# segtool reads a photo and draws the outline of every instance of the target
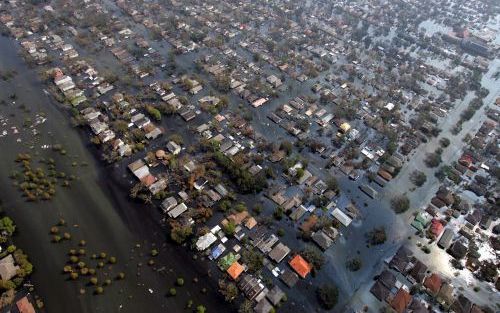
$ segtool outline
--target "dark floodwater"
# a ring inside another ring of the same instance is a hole
[[[17,54],[18,45],[11,39],[0,37],[0,70],[17,70],[15,78],[7,82],[0,81],[0,100],[5,100],[6,104],[0,106],[0,115],[7,120],[5,125],[0,124],[0,135],[4,129],[9,135],[0,138],[0,195],[7,213],[14,218],[18,226],[18,232],[15,239],[17,246],[27,251],[35,267],[32,279],[38,293],[45,301],[47,312],[63,313],[74,312],[181,312],[190,298],[195,305],[204,304],[210,312],[216,312],[225,307],[214,286],[209,284],[204,267],[194,264],[186,249],[165,244],[164,228],[159,223],[159,213],[152,207],[146,207],[128,202],[127,196],[113,176],[113,170],[103,168],[92,154],[92,148],[83,144],[81,134],[70,126],[68,116],[58,108],[58,104],[46,96],[34,70],[28,68]],[[40,157],[52,157],[57,161],[58,170],[77,175],[78,179],[67,191],[59,188],[52,202],[28,203],[19,195],[8,176],[15,167],[14,160],[18,152],[27,152]],[[78,295],[83,283],[67,282],[61,272],[67,258],[66,252],[75,246],[80,239],[86,240],[88,253],[104,251],[117,257],[119,263],[114,266],[114,272],[125,271],[127,278],[122,282],[117,281],[105,289],[105,296],[92,296],[92,289],[86,287],[87,295]],[[60,218],[64,218],[68,225],[67,229],[72,235],[73,241],[56,245],[50,242],[49,230]],[[33,136],[32,130],[21,128],[25,117],[35,118],[35,113],[44,112],[48,118],[46,122],[36,127],[40,135]],[[68,153],[68,156],[59,156],[50,150],[41,149],[42,144],[63,144]],[[177,277],[184,277],[186,286],[177,288],[177,297],[166,297],[168,289],[172,287]],[[145,264],[150,259],[148,255],[153,246],[160,250],[160,256],[156,258],[156,271]],[[90,164],[85,167],[70,165],[74,162]],[[28,113],[20,108],[22,103],[32,111]],[[17,97],[14,104],[8,96],[15,93]],[[198,283],[191,282],[195,276],[200,279]],[[17,127],[20,133],[14,134],[13,127]],[[207,295],[201,292],[201,288],[207,288]],[[140,261],[143,265],[139,271],[137,265]],[[141,248],[134,248],[139,243]]]
[[[10,104],[0,107],[0,114],[9,119],[7,129],[15,125],[20,129],[26,114],[18,107],[22,102],[31,109],[32,116],[37,112],[45,112],[49,119],[37,129],[42,133],[34,142],[32,136],[21,129],[19,136],[9,135],[0,139],[2,149],[0,171],[4,174],[0,178],[0,195],[4,200],[5,206],[19,225],[18,245],[28,251],[36,268],[33,279],[39,293],[44,299],[49,312],[137,312],[141,310],[156,312],[167,310],[174,312],[181,311],[189,298],[193,299],[195,304],[202,303],[214,312],[223,305],[213,285],[208,287],[209,296],[201,295],[202,282],[190,287],[193,276],[199,277],[201,281],[207,281],[205,266],[194,262],[185,248],[179,248],[168,245],[162,248],[162,266],[166,268],[160,275],[145,266],[140,270],[141,276],[136,276],[138,262],[146,263],[152,243],[162,246],[166,236],[163,228],[159,225],[160,215],[154,208],[129,203],[121,187],[123,168],[103,168],[89,151],[94,148],[83,145],[80,134],[69,125],[67,116],[41,90],[45,87],[38,82],[35,72],[25,66],[23,60],[17,56],[16,43],[9,39],[0,36],[1,53],[0,64],[2,69],[15,69],[18,73],[14,80],[0,83],[4,91],[2,97]],[[327,253],[327,262],[321,276],[315,279],[315,284],[333,280],[340,288],[342,297],[338,308],[340,312],[352,293],[362,284],[370,279],[382,256],[395,249],[396,243],[389,243],[376,251],[365,247],[364,233],[376,226],[394,224],[395,217],[385,203],[370,200],[358,191],[355,184],[339,175],[340,182],[345,195],[359,203],[364,216],[363,222],[355,224],[342,232],[343,236]],[[75,239],[85,239],[88,243],[87,251],[105,251],[116,256],[120,261],[117,267],[126,272],[128,278],[123,282],[117,282],[107,289],[105,296],[79,295],[79,284],[65,281],[61,273],[70,244],[66,243],[61,247],[50,243],[49,229],[61,216],[71,225],[78,224],[78,228],[72,227],[70,231]],[[59,190],[54,200],[47,203],[26,203],[15,191],[8,176],[14,165],[13,161],[17,153],[29,151],[50,157],[53,153],[40,149],[40,145],[61,143],[76,161],[90,163],[88,167],[74,169],[70,164],[74,160],[64,156],[57,161],[66,171],[77,174],[80,180],[68,191]],[[273,133],[267,131],[265,114],[281,102],[276,100],[254,115],[260,122],[257,131],[267,134],[271,141],[288,135],[280,129]],[[302,281],[295,289],[289,291],[291,297],[298,296],[297,301],[302,303],[306,298],[314,299],[314,287]],[[164,296],[177,276],[183,276],[187,283],[186,290],[191,290],[190,296],[181,291],[174,299]],[[359,254],[364,264],[362,272],[352,273],[345,270],[345,259]],[[309,88],[311,83],[301,87],[294,83],[295,87],[288,97],[302,94]],[[15,92],[18,96],[16,105],[11,104],[7,96]],[[322,160],[318,158],[310,163],[311,168],[316,166],[319,173]],[[143,257],[136,251],[131,251],[137,242],[141,242]],[[395,236],[397,227],[388,229],[391,241]],[[315,300],[304,305],[309,311],[315,307]],[[155,292],[149,295],[148,288],[152,288]],[[23,141],[17,142],[18,136]]]
[[[188,299],[206,305],[210,312],[220,311],[223,306],[212,280],[207,297],[201,294],[200,289],[207,286],[200,283],[192,286],[191,281],[195,276],[208,283],[209,279],[205,279],[208,267],[213,268],[212,264],[194,262],[186,249],[165,245],[162,250],[159,268],[165,266],[165,270],[158,274],[144,265],[140,276],[136,276],[138,262],[146,263],[148,259],[146,255],[154,242],[158,246],[163,246],[166,235],[159,222],[161,216],[155,208],[129,203],[123,190],[129,187],[123,176],[125,172],[123,166],[115,168],[103,168],[89,151],[93,149],[82,144],[81,135],[68,125],[68,116],[56,109],[56,105],[40,91],[45,87],[38,82],[34,72],[26,68],[23,62],[16,55],[15,42],[0,36],[0,69],[16,69],[19,73],[13,82],[5,83],[0,82],[0,88],[6,88],[0,96],[5,100],[11,92],[16,92],[19,96],[18,104],[24,102],[34,111],[45,111],[50,119],[39,129],[43,132],[35,145],[37,151],[41,144],[63,143],[70,154],[78,156],[78,162],[87,161],[91,166],[74,170],[81,179],[68,192],[59,192],[55,200],[49,203],[33,204],[26,203],[14,192],[7,174],[12,170],[14,156],[19,152],[29,150],[24,144],[29,136],[24,137],[22,143],[16,142],[17,137],[0,138],[0,142],[3,152],[0,156],[0,187],[0,195],[19,226],[18,244],[29,252],[37,269],[33,279],[50,312],[175,312],[182,311]],[[404,240],[409,230],[407,217],[398,217],[391,211],[387,200],[393,193],[407,190],[409,185],[406,181],[381,193],[382,199],[372,200],[358,190],[358,183],[351,181],[342,174],[333,174],[338,178],[343,194],[339,204],[343,206],[350,200],[355,201],[362,213],[362,219],[341,230],[342,236],[326,253],[327,263],[318,277],[301,282],[292,290],[282,286],[289,294],[290,301],[284,306],[283,311],[296,311],[289,305],[294,302],[303,302],[303,311],[309,312],[317,308],[314,298],[315,286],[324,282],[333,282],[339,286],[341,293],[339,303],[334,312],[344,312],[344,306],[358,289],[369,285],[372,278],[382,265],[382,260],[393,253]],[[75,238],[84,238],[89,244],[88,250],[105,251],[118,257],[118,267],[124,266],[128,277],[125,282],[115,284],[107,290],[105,296],[78,295],[78,288],[74,283],[64,281],[60,273],[69,244],[63,247],[55,246],[49,242],[48,229],[58,220],[61,215],[71,225],[77,223],[80,227],[70,230]],[[266,115],[293,97],[309,93],[312,85],[323,78],[323,74],[317,79],[302,83],[286,80],[293,87],[261,108],[254,109],[233,94],[230,98],[232,109],[237,111],[240,103],[253,113],[255,130],[271,141],[292,140],[286,132],[269,121]],[[370,248],[366,246],[365,233],[378,226],[385,226],[388,233],[388,240],[385,245]],[[183,276],[187,283],[184,289],[192,292],[188,295],[180,291],[176,298],[165,298],[166,292],[177,276]],[[20,127],[24,118],[22,112],[14,106],[0,106],[0,115],[6,116]],[[109,52],[102,51],[95,62],[98,69],[114,69],[119,65]],[[324,168],[326,161],[316,155],[308,154],[310,158],[309,166],[317,175],[325,177],[330,174]],[[178,67],[186,72],[195,72],[193,61],[199,53],[177,56]],[[352,273],[345,269],[346,259],[358,256],[364,265],[360,271]],[[171,131],[184,131],[185,124],[177,117],[163,121],[164,126]],[[295,239],[293,230],[282,239],[295,250],[300,250],[303,243]],[[432,192],[412,194],[412,202],[419,202]],[[166,51],[168,44],[154,42],[153,47],[160,51]],[[141,242],[142,257],[138,251],[131,251],[137,242]],[[136,29],[147,37],[147,31],[139,24]],[[73,170],[67,158],[61,158],[61,163],[67,162],[68,171]],[[193,99],[206,95],[209,91],[205,90]],[[210,78],[201,72],[201,77],[207,82]],[[201,116],[189,124],[199,124]],[[248,197],[248,203],[255,202],[255,197]],[[152,288],[155,292],[149,295],[148,288]],[[120,304],[124,305],[122,311],[118,309]],[[267,213],[273,212],[270,205]],[[15,117],[8,117],[13,112]]]

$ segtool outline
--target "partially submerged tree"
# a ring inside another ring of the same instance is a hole
[[[402,213],[406,211],[410,208],[410,202],[409,198],[405,195],[398,195],[391,199],[391,206],[394,211],[399,214],[400,213]]]
[[[316,292],[318,300],[320,304],[324,309],[329,310],[330,310],[334,308],[338,301],[338,291],[337,287],[331,284],[325,284],[319,287],[318,287]]]

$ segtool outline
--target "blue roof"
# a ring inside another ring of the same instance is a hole
[[[211,254],[211,255],[213,259],[217,259],[218,257],[222,255],[223,251],[224,250],[220,247],[222,246],[216,246],[216,247],[212,249]]]

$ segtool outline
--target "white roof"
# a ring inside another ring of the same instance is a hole
[[[337,208],[331,213],[334,218],[335,218],[342,224],[347,227],[348,226],[349,226],[352,221],[353,220],[338,208]]]
[[[150,174],[149,169],[150,168],[146,165],[144,165],[133,172],[135,176],[139,179],[141,179]]]
[[[164,200],[163,201],[161,204],[162,207],[165,212],[168,211],[174,207],[178,204],[176,199],[173,197],[169,197]]]
[[[217,241],[217,238],[213,233],[209,232],[208,233],[198,238],[196,245],[198,251],[203,251],[210,247],[213,243]]]
[[[266,98],[261,98],[257,100],[256,100],[251,104],[253,105],[251,106],[258,107],[262,105],[268,101],[268,99]]]
[[[63,76],[54,80],[54,83],[58,86],[59,86],[66,83],[71,82],[72,82],[72,78],[68,76],[64,75],[66,76]]]
[[[183,203],[181,203],[174,208],[168,212],[168,215],[172,218],[176,218],[187,210],[187,206]]]
[[[367,157],[367,158],[371,159],[375,158],[374,157],[373,153],[372,153],[369,151],[365,149],[362,149],[361,153]]]
[[[220,230],[221,232],[221,227],[218,225],[215,226],[209,231],[214,234],[215,234],[219,232]]]

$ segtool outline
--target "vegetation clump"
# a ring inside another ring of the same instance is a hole
[[[69,249],[67,254],[68,258],[62,270],[62,274],[66,276],[69,280],[80,284],[80,294],[87,294],[84,287],[89,287],[93,289],[93,295],[104,294],[104,287],[111,285],[113,276],[118,280],[125,280],[125,272],[112,272],[118,262],[116,256],[108,256],[108,252],[102,251],[99,253],[87,253],[86,247],[87,243],[84,239],[80,239],[73,247]],[[64,232],[67,226],[65,221],[62,219],[54,226],[50,227],[50,234],[55,242],[59,242],[65,239],[70,241],[71,237],[70,232]],[[31,272],[31,268],[26,265],[25,268],[27,272]],[[21,265],[23,262],[22,256],[17,263]],[[66,234],[62,236],[58,235],[60,233]]]
[[[350,271],[355,272],[361,269],[362,265],[362,263],[360,259],[358,258],[354,258],[347,260],[346,265],[346,266]]]
[[[56,186],[59,185],[65,187],[70,187],[70,181],[77,178],[73,175],[68,175],[64,172],[58,172],[56,168],[56,163],[54,159],[42,159],[38,162],[43,166],[37,167],[33,167],[33,159],[31,155],[27,153],[19,153],[14,161],[19,165],[19,170],[13,171],[10,176],[15,182],[15,184],[27,201],[33,202],[50,200],[56,195]],[[63,155],[67,154],[64,149],[56,149],[53,149]]]
[[[426,174],[421,171],[416,170],[411,173],[410,178],[411,181],[415,186],[420,187],[424,185],[427,179]]]
[[[330,284],[326,284],[317,288],[316,292],[319,303],[324,309],[329,310],[330,310],[334,308],[338,301],[338,290],[336,286]]]
[[[391,206],[394,211],[399,214],[400,213],[402,213],[406,211],[410,208],[410,201],[408,197],[404,195],[398,195],[391,199]]]
[[[375,228],[371,231],[368,234],[368,242],[372,245],[380,245],[384,243],[387,239],[385,228],[383,226],[381,227]]]

